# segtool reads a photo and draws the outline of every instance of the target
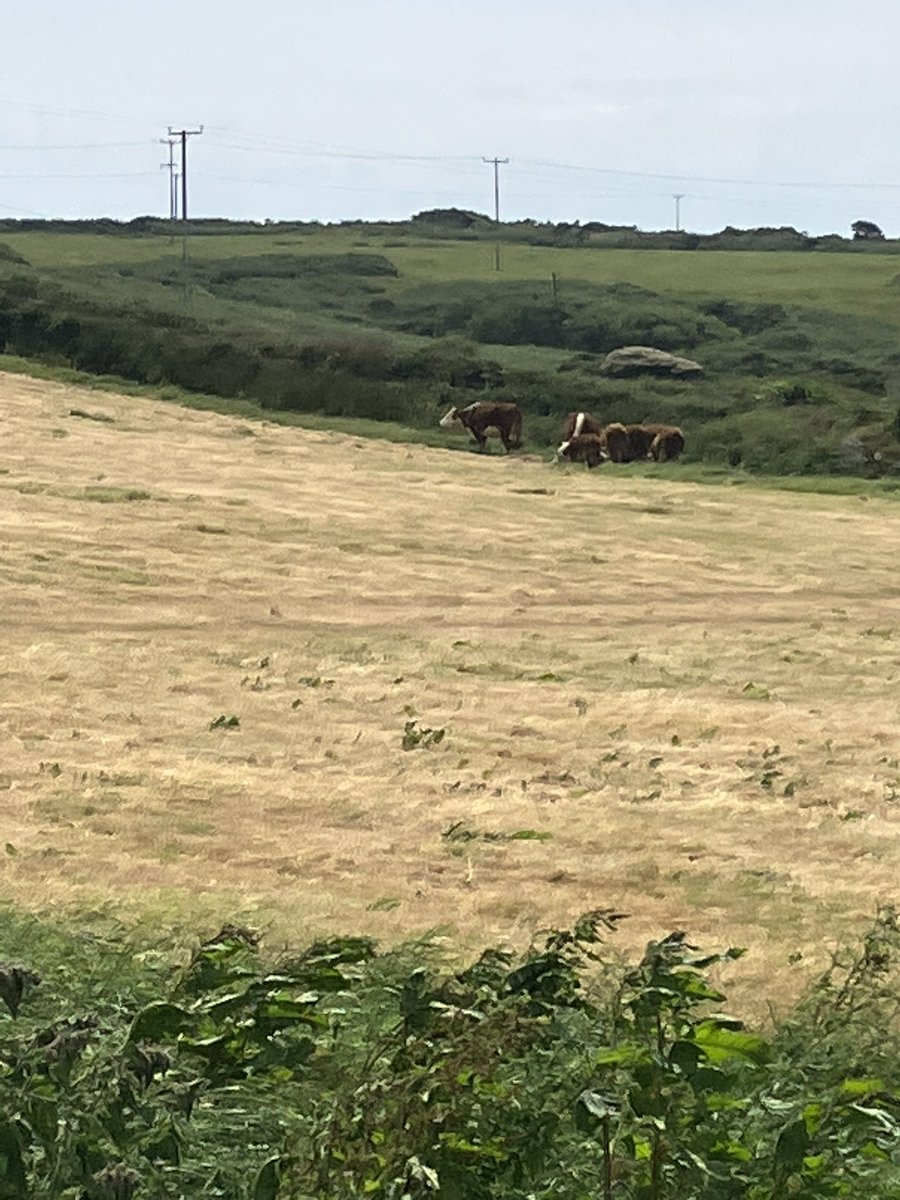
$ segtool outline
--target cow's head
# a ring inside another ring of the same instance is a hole
[[[458,407],[452,407],[439,422],[439,426],[444,429],[450,429],[461,423],[458,416]]]
[[[581,435],[563,442],[559,447],[556,453],[557,461],[564,460],[570,462],[586,462],[589,467],[595,467],[608,460],[609,456],[602,447],[600,439],[597,435]]]

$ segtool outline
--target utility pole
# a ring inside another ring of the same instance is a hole
[[[187,137],[202,134],[204,126],[200,125],[199,129],[190,130],[186,129],[175,130],[170,126],[168,132],[169,136],[180,139],[181,145],[181,191],[182,195],[181,216],[181,221],[187,221],[188,217],[187,194]]]
[[[494,172],[494,218],[497,229],[497,233],[498,239],[495,245],[495,271],[500,272],[499,216],[499,165],[508,163],[510,159],[497,157],[491,158],[483,157],[483,161],[489,164],[493,164]]]
[[[169,146],[169,157],[167,162],[161,164],[161,169],[169,168],[169,220],[174,221],[177,217],[177,185],[178,175],[175,169],[174,154],[174,148],[178,139],[168,138],[160,139],[161,144]]]
[[[685,194],[681,193],[676,193],[672,195],[675,202],[675,228],[676,232],[681,231],[680,214],[680,202],[684,197]]]

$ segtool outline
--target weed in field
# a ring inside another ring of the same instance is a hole
[[[209,730],[227,729],[226,730],[236,729],[240,727],[240,719],[234,714],[228,715],[222,714],[211,721],[208,726]]]
[[[103,423],[114,423],[115,418],[104,413],[96,413],[76,408],[70,408],[68,415],[71,417],[81,418]]]
[[[101,579],[118,583],[129,584],[137,586],[146,586],[150,584],[151,580],[147,573],[137,570],[105,564],[87,563],[85,567],[87,572]]]
[[[109,772],[101,769],[97,776],[99,783],[105,786],[120,787],[132,787],[144,785],[145,777],[141,774],[130,772],[113,771]]]
[[[426,727],[420,727],[417,720],[413,719],[405,722],[401,745],[403,750],[408,751],[416,749],[427,749],[439,745],[444,739],[447,732],[446,728],[440,728],[434,729]]]
[[[509,832],[478,830],[469,826],[463,821],[454,821],[441,835],[442,839],[450,843],[467,843],[473,841],[481,841],[494,843],[521,840],[548,841],[554,836],[550,832],[525,829]]]
[[[780,745],[774,744],[757,753],[751,748],[747,758],[738,761],[737,765],[747,772],[746,778],[748,782],[753,782],[766,791],[778,790],[781,794],[787,797],[793,796],[798,786],[807,781],[799,778],[787,779],[786,770],[793,760],[790,756],[782,753]]]
[[[71,498],[100,503],[109,503],[144,501],[155,499],[150,493],[142,489],[134,488],[89,486],[73,493]]]
[[[765,686],[756,684],[751,681],[742,686],[741,693],[747,700],[768,701],[772,699],[772,694]]]

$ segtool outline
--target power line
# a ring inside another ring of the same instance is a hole
[[[662,173],[600,167],[547,160],[517,159],[517,174],[523,174],[522,167],[604,174],[640,179],[763,187],[818,189],[840,188],[857,189],[900,188],[900,183],[845,181],[828,182],[746,179],[681,174],[677,172]],[[474,156],[428,155],[415,155],[332,147],[311,148],[288,142],[269,140],[254,140],[253,145],[243,145],[212,139],[213,143],[223,149],[257,153],[261,149],[290,156],[333,158],[337,159],[390,162],[455,163],[473,163],[477,161]],[[494,159],[482,157],[482,161],[492,163]]]
[[[181,144],[181,184],[182,206],[181,219],[185,222],[188,218],[187,193],[187,138],[204,133],[202,124],[199,129],[193,130],[183,129],[175,131],[170,125],[168,129],[169,137],[179,137]]]
[[[604,174],[639,179],[653,179],[663,181],[746,186],[757,188],[772,188],[874,190],[900,190],[900,182],[844,180],[830,181],[749,179],[703,175],[687,175],[677,171],[657,172],[598,167],[581,164],[517,158],[517,174],[525,174],[522,168],[530,166],[548,169]],[[252,145],[243,145],[210,139],[221,148],[250,153],[264,149],[271,153],[291,156],[386,162],[475,164],[478,160],[474,155],[431,155],[399,154],[353,147],[325,146],[319,143],[298,144],[287,139],[254,139]],[[136,124],[134,116],[82,108],[65,107],[34,103],[11,97],[1,97],[1,105],[53,116],[91,118],[123,124]],[[35,146],[3,146],[4,150],[33,150],[100,149],[143,145],[137,142]],[[209,126],[209,132],[241,139],[244,135],[228,126]]]
[[[274,179],[244,176],[233,176],[204,173],[204,179],[221,182],[252,186],[264,186],[291,189],[300,189],[310,192],[330,191],[382,195],[387,191],[384,185],[373,186],[333,184],[292,179]],[[422,190],[403,188],[398,190],[391,188],[391,194],[407,197],[418,197],[436,199],[453,199],[460,203],[464,203],[458,190],[451,192],[432,189]]]
[[[491,158],[482,157],[483,163],[493,164],[494,182],[494,216],[495,224],[499,226],[500,215],[499,198],[499,165],[509,163],[508,157],[501,159],[497,157]],[[500,272],[500,245],[498,240],[495,245],[495,271]]]
[[[136,123],[134,117],[117,113],[116,114],[89,109],[67,108],[37,104],[4,97],[0,101],[4,108],[11,107],[24,109],[46,115],[66,117],[75,117],[83,119],[94,119],[132,125]]]
[[[0,180],[55,180],[133,178],[146,178],[152,173],[147,170],[129,172],[47,173],[34,174],[26,173],[0,174]]]
[[[141,146],[146,146],[146,141],[138,141],[95,143],[82,143],[37,145],[17,144],[1,145],[0,150],[14,152],[19,150],[32,152],[101,149],[135,148]]]
[[[174,155],[174,148],[177,143],[177,138],[170,137],[158,140],[169,147],[169,156],[167,162],[161,164],[161,169],[168,169],[169,175],[169,218],[172,222],[177,219],[177,188],[178,174],[175,168]]]
[[[673,193],[673,198],[675,202],[675,231],[679,233],[681,229],[680,216],[680,202],[684,197],[685,193]]]
[[[400,162],[425,163],[477,163],[477,157],[473,155],[431,155],[401,154],[376,151],[320,147],[314,148],[268,139],[254,139],[252,144],[243,145],[238,143],[218,141],[214,136],[209,142],[219,148],[257,154],[260,150],[291,157],[331,158],[351,161]]]
[[[900,183],[876,182],[854,182],[835,181],[827,182],[758,180],[722,177],[696,176],[678,173],[655,173],[561,163],[550,161],[525,159],[518,161],[538,167],[590,173],[604,174],[641,179],[664,180],[759,187],[814,189],[826,190],[831,189],[900,189]]]

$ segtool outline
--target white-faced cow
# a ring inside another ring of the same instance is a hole
[[[480,450],[484,449],[489,435],[499,436],[507,452],[521,445],[522,433],[522,413],[515,403],[476,402],[463,408],[455,407],[449,410],[439,423],[442,429],[466,428],[478,444]]]
[[[580,443],[581,437],[600,437],[603,427],[597,420],[584,410],[568,413],[563,430],[563,440],[556,452],[557,459],[565,458],[571,461],[587,461],[589,466],[597,466],[602,459],[596,457],[595,449],[591,449],[588,457],[589,443]]]
[[[563,430],[563,443],[582,434],[592,434],[601,435],[603,428],[602,424],[587,411],[577,411],[568,413]]]

